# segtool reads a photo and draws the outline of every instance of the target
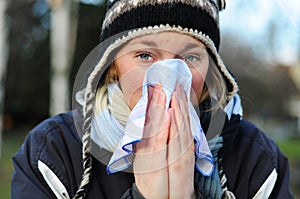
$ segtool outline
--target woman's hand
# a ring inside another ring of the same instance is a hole
[[[188,110],[188,104],[186,96],[181,86],[177,85],[171,99],[171,105],[167,112],[165,106],[166,97],[160,83],[153,88],[148,89],[149,102],[146,117],[146,122],[142,141],[136,144],[134,166],[135,181],[138,189],[145,198],[169,198],[173,199],[180,198],[192,198],[195,196],[193,182],[194,184],[194,166],[195,162],[193,138],[190,128],[190,124]]]
[[[159,83],[154,89],[151,86],[148,90],[149,101],[148,108],[146,116],[146,122],[144,130],[143,138],[140,142],[136,144],[135,152],[134,167],[135,182],[137,187],[139,191],[145,198],[150,199],[155,199],[160,198],[164,199],[168,198],[168,180],[167,155],[167,142],[169,130],[170,120],[165,107],[166,96],[162,89],[162,87]]]

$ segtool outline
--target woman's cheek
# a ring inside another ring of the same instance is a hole
[[[192,81],[191,98],[192,102],[195,103],[193,102],[198,102],[200,100],[204,84],[204,80],[202,76],[202,75],[197,74],[199,75],[193,75]]]
[[[142,96],[142,87],[139,88],[132,92],[132,94],[130,96],[128,103],[130,109],[132,110],[137,103],[140,99]]]
[[[138,67],[134,69],[129,71],[125,74],[124,74],[119,78],[120,86],[126,100],[126,101],[130,108],[131,109],[133,108],[141,97],[142,95],[142,87],[145,71],[146,70],[140,67]]]

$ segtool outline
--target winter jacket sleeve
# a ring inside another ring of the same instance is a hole
[[[276,147],[277,152],[278,156],[276,157],[277,161],[277,171],[278,175],[276,180],[275,185],[271,193],[270,198],[293,198],[293,197],[289,188],[289,168],[288,159],[282,154],[280,150]]]
[[[11,195],[13,199],[24,198],[36,199],[45,198],[68,198],[76,192],[77,185],[80,181],[80,175],[76,177],[75,173],[81,174],[81,158],[80,154],[81,148],[80,141],[70,132],[75,130],[65,122],[63,116],[56,116],[58,117],[49,119],[43,122],[31,131],[27,136],[22,146],[13,158],[14,171],[12,179],[11,190]],[[50,180],[52,183],[48,184]]]
[[[11,194],[13,199],[24,198],[55,198],[55,195],[47,185],[47,184],[38,168],[38,159],[39,153],[41,153],[40,149],[42,140],[42,136],[38,135],[35,133],[31,132],[27,137],[24,143],[20,149],[17,153],[13,158],[14,171],[12,181],[11,190]]]
[[[20,149],[17,153],[13,158],[14,171],[12,180],[11,189],[11,198],[13,199],[30,198],[34,199],[35,198],[55,198],[55,195],[47,185],[38,169],[37,163],[32,156],[35,153],[39,153],[36,147],[31,144],[35,142],[35,138],[30,133],[26,139],[26,140]]]
[[[222,159],[222,164],[227,181],[226,183],[230,191],[232,191],[237,198],[293,198],[293,197],[289,188],[289,167],[287,158],[282,154],[274,141],[269,138],[259,129],[251,123],[245,120],[241,120],[235,124],[227,125],[230,126],[223,134],[224,140],[224,145],[219,154]]]

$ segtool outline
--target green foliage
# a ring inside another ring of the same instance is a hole
[[[298,198],[300,197],[300,193],[299,188],[300,182],[299,178],[300,172],[299,168],[300,162],[300,137],[292,139],[279,141],[277,143],[282,152],[286,155],[289,160],[290,172],[290,176],[291,190],[296,198]]]
[[[300,139],[289,139],[291,140],[279,141],[277,143],[282,152],[287,156],[289,160],[293,161],[294,160],[299,160],[300,158]]]

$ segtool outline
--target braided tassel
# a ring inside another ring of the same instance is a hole
[[[91,123],[93,112],[93,104],[95,96],[92,92],[88,92],[89,94],[86,99],[87,99],[85,110],[86,114],[85,115],[85,120],[83,126],[84,132],[82,137],[82,141],[83,145],[82,148],[83,166],[83,170],[82,179],[78,189],[74,197],[72,198],[77,199],[81,199],[85,198],[86,192],[90,179],[91,172],[92,166],[92,159],[89,152],[89,149],[88,149],[90,137]]]

